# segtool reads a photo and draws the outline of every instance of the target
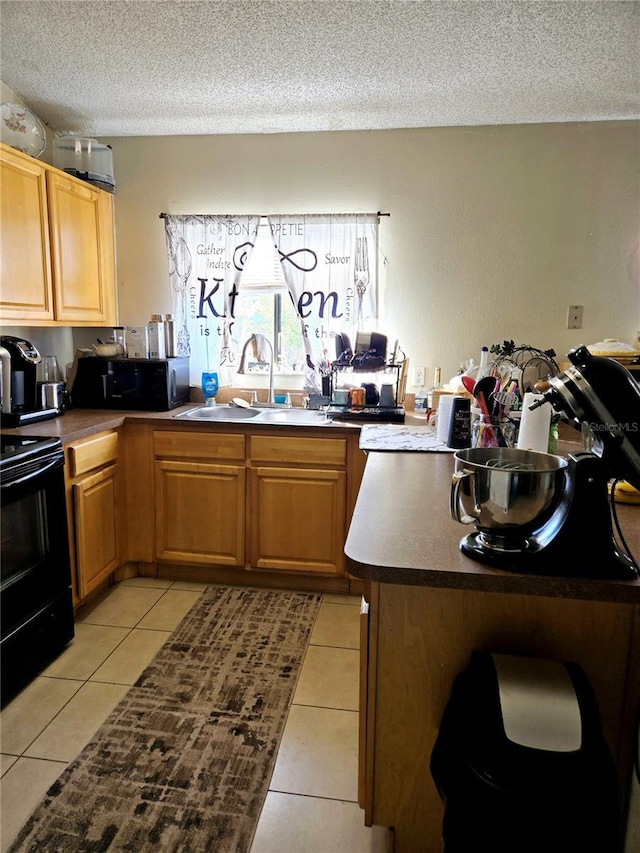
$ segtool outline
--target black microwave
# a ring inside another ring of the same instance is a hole
[[[85,357],[78,360],[76,373],[71,392],[72,406],[82,408],[101,408],[146,411],[167,411],[189,402],[189,358],[170,358],[162,359]]]

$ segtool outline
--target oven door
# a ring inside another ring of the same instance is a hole
[[[3,465],[0,489],[2,506],[0,582],[0,630],[3,704],[59,653],[73,636],[73,613],[63,465],[64,457],[61,449],[38,458],[16,460],[15,464]]]

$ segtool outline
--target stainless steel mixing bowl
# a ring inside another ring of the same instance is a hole
[[[451,491],[451,514],[454,519],[464,524],[475,523],[487,545],[515,550],[521,547],[527,536],[547,521],[558,505],[564,491],[566,460],[558,456],[513,448],[470,448],[454,453],[455,469]]]

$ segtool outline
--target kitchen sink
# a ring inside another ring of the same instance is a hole
[[[327,425],[328,421],[322,411],[299,408],[284,408],[280,409],[272,408],[244,408],[226,405],[217,405],[212,407],[201,406],[176,415],[176,418],[214,423],[219,422],[241,422],[249,420],[256,423],[278,425]]]
[[[213,422],[219,421],[228,422],[233,422],[244,421],[254,419],[261,414],[260,410],[252,408],[243,408],[232,406],[217,405],[212,407],[203,406],[183,412],[175,416],[177,418]]]

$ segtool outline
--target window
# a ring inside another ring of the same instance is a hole
[[[259,227],[255,246],[247,264],[243,271],[235,307],[235,320],[233,335],[239,351],[252,334],[263,334],[272,342],[274,349],[274,371],[281,373],[302,373],[304,366],[304,353],[300,322],[284,279],[279,258],[271,237],[267,219],[263,218]],[[268,365],[248,358],[247,369],[254,373],[268,372]],[[236,385],[247,384],[246,376],[236,376]]]
[[[274,347],[277,372],[298,374],[302,387],[308,392],[319,390],[322,371],[334,355],[336,335],[347,334],[354,340],[358,331],[375,329],[378,322],[378,286],[377,275],[378,215],[373,213],[351,214],[251,214],[221,215],[211,214],[161,215],[165,220],[169,281],[172,290],[178,355],[190,357],[190,380],[199,385],[202,371],[219,369],[221,386],[238,384],[237,369],[245,343],[255,334],[265,336]],[[268,366],[256,364],[254,369],[266,372]]]

